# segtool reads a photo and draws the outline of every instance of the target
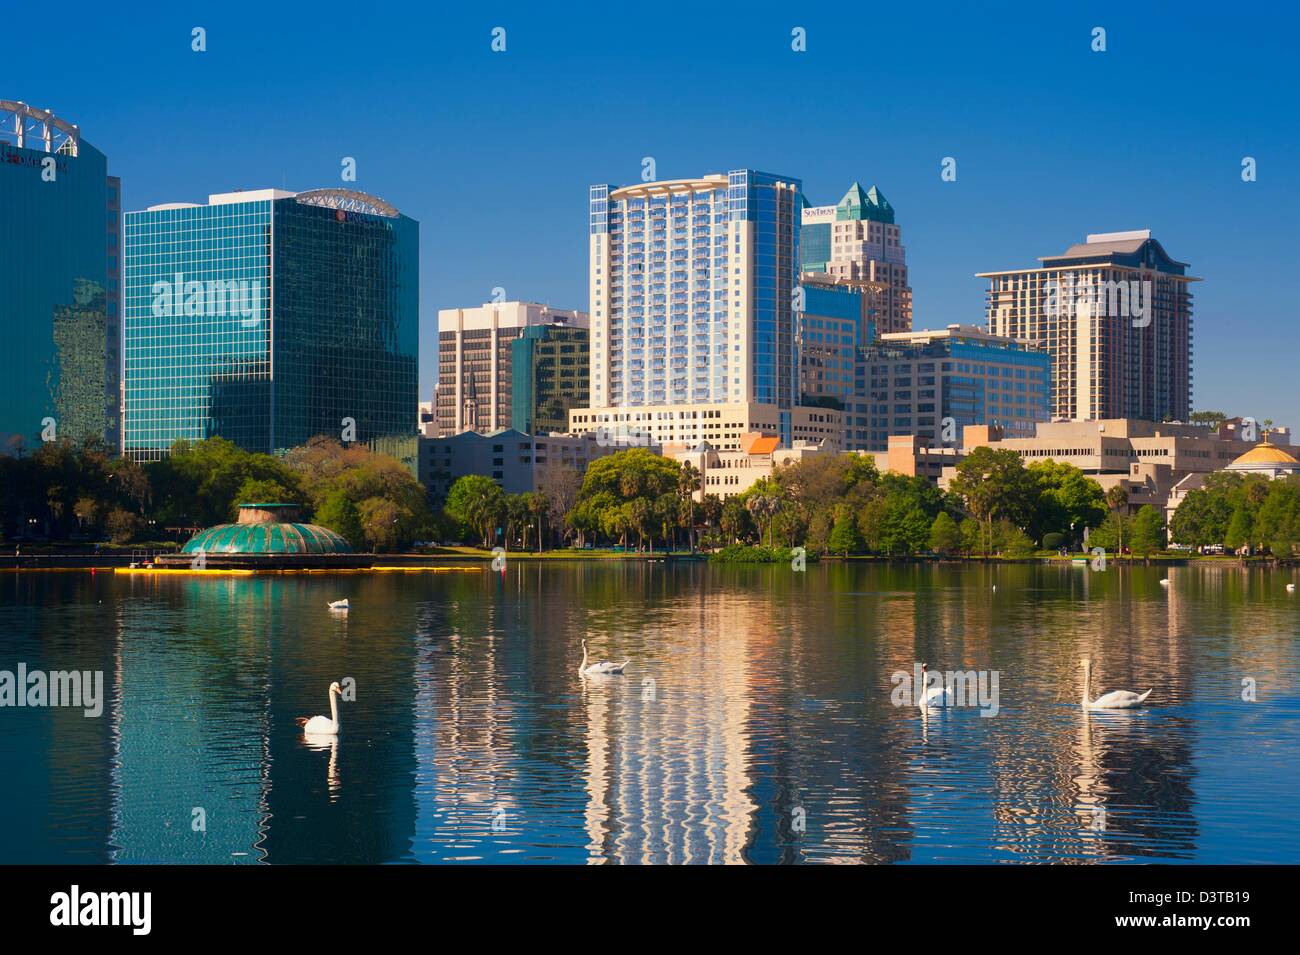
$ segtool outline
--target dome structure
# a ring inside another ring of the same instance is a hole
[[[1300,460],[1281,448],[1269,442],[1267,438],[1237,458],[1226,467],[1228,471],[1264,474],[1272,478],[1291,474],[1300,473]]]
[[[280,503],[240,503],[237,522],[217,525],[198,533],[185,544],[176,556],[159,559],[160,563],[205,568],[253,568],[280,569],[370,566],[371,557],[355,554],[346,539],[336,532],[323,526],[298,521],[299,505]]]

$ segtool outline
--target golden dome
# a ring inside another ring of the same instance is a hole
[[[1287,452],[1265,440],[1255,446],[1235,459],[1229,467],[1250,467],[1269,466],[1296,467],[1300,466],[1300,461]]]

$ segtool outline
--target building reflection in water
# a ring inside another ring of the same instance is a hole
[[[1128,568],[811,564],[803,574],[785,567],[513,562],[504,573],[274,577],[18,575],[0,577],[3,656],[39,667],[106,670],[106,716],[89,720],[73,709],[13,709],[0,714],[0,772],[13,783],[0,825],[5,862],[498,862],[634,863],[1295,861],[1296,838],[1281,807],[1295,780],[1295,603],[1278,575],[1236,568]],[[935,714],[893,705],[891,675],[925,660],[934,671],[1000,671],[998,716],[986,719],[973,708]],[[1134,712],[1084,712],[1079,658],[1095,660],[1094,691],[1155,688],[1150,707]],[[343,731],[337,739],[305,741],[293,718],[328,712],[328,683],[353,680],[357,699],[340,704]],[[584,635],[597,659],[631,659],[626,677],[583,681],[577,672]],[[349,596],[352,613],[332,616],[325,602]],[[1258,683],[1259,704],[1242,702],[1242,679]],[[1247,772],[1264,753],[1276,772]]]
[[[130,598],[119,602],[113,729],[111,857],[114,862],[219,863],[268,861],[377,863],[409,857],[413,826],[413,711],[410,704],[413,653],[408,636],[368,634],[363,643],[348,643],[346,619],[326,621],[324,631],[302,625],[304,620],[327,615],[305,579],[214,577],[134,577]],[[328,711],[327,684],[349,674],[357,685],[357,702],[340,704],[343,733],[337,738],[304,739],[293,718]],[[358,581],[366,604],[384,606],[384,579]]]

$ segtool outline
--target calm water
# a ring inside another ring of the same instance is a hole
[[[0,573],[0,669],[103,669],[108,700],[98,720],[75,709],[0,709],[0,862],[448,862],[1213,862],[1300,862],[1293,807],[1300,780],[1300,594],[1286,594],[1287,572],[1192,568],[1091,571],[1082,567],[837,566],[716,568],[708,566],[512,563],[505,572],[242,578]],[[929,716],[891,704],[891,674],[924,659],[935,669],[999,671],[999,714],[987,719],[971,707]],[[1082,715],[1080,656],[1095,658],[1094,691],[1155,687],[1150,710]],[[293,718],[328,712],[327,684],[353,678],[357,700],[342,704],[343,733],[334,745],[306,745]],[[626,677],[583,682],[576,674],[584,635],[598,659],[631,659]],[[349,596],[352,613],[332,616],[326,600]],[[1256,680],[1257,702],[1241,700],[1244,678]],[[207,832],[193,831],[194,808],[203,809]]]

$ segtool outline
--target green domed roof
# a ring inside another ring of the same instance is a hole
[[[299,523],[238,523],[217,525],[201,532],[188,541],[180,551],[185,554],[198,553],[200,549],[207,554],[352,554],[352,549],[344,538],[335,532],[319,525]]]

